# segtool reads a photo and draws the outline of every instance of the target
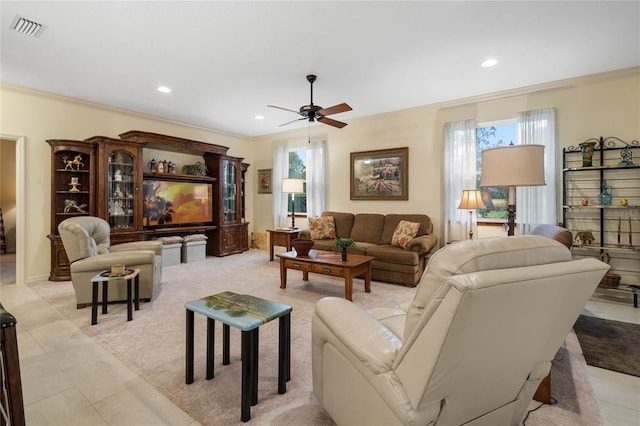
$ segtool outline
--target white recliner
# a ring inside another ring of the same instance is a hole
[[[339,298],[324,298],[316,304],[312,325],[313,390],[325,410],[338,425],[518,425],[540,382],[549,372],[555,354],[609,266],[595,259],[573,260],[567,246],[544,236],[519,236],[490,239],[470,240],[449,245],[432,256],[411,303],[400,308],[384,308],[365,311],[355,304]]]
[[[110,226],[106,221],[98,217],[86,216],[68,218],[59,224],[58,230],[68,257],[71,263],[70,268],[78,308],[90,305],[92,301],[92,289],[91,278],[102,271],[110,270],[111,266],[117,264],[123,264],[128,269],[140,269],[139,282],[140,300],[151,300],[162,279],[162,243],[158,241],[143,241],[126,243],[110,246]],[[124,281],[109,283],[108,301],[127,301],[126,285]],[[102,292],[98,293],[98,300],[102,301]]]

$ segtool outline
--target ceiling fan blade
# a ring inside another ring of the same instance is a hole
[[[272,105],[268,105],[266,106],[270,107],[283,110],[292,112],[298,114],[299,114],[299,111],[294,110],[282,107]]]
[[[325,117],[318,117],[317,120],[322,123],[325,124],[341,129],[347,125],[347,123],[342,122]]]
[[[318,114],[325,116],[348,111],[351,111],[352,109],[348,104],[344,103],[336,105],[335,105],[331,107],[325,108],[318,111]]]
[[[295,122],[303,120],[308,120],[306,119],[308,118],[304,117],[302,118],[301,118],[284,123],[278,126],[278,127],[282,127]]]

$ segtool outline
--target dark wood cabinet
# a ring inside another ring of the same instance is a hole
[[[51,268],[49,280],[54,281],[65,281],[71,279],[69,261],[63,247],[57,228],[62,221],[70,217],[96,214],[95,206],[96,188],[95,183],[96,161],[96,146],[94,142],[56,139],[47,141],[51,148],[51,233],[47,236],[51,242]]]
[[[98,162],[97,173],[97,184],[98,190],[96,202],[97,215],[107,221],[111,228],[113,244],[139,240],[136,235],[115,235],[119,234],[138,234],[142,229],[142,151],[144,144],[140,142],[115,139],[98,136],[86,140],[96,142]]]
[[[244,193],[245,187],[244,183],[245,175],[249,165],[242,162],[243,158],[212,153],[204,155],[205,163],[211,175],[217,178],[218,185],[214,188],[214,198],[219,204],[214,206],[214,222],[218,227],[208,233],[213,242],[209,247],[209,254],[217,256],[224,256],[248,250],[248,225],[245,221],[245,198]]]

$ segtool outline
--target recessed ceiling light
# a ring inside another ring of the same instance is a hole
[[[481,65],[483,67],[490,67],[494,66],[499,62],[495,59],[490,58],[490,59],[485,60]]]
[[[257,120],[263,120],[264,118],[264,116],[260,115],[256,115],[255,118]]]
[[[171,89],[169,87],[165,86],[159,86],[157,90],[163,93],[171,93]]]

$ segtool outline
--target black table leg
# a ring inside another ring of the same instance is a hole
[[[193,383],[194,379],[194,312],[186,308],[186,366],[185,370],[186,374],[185,379],[185,383],[189,384]]]
[[[127,281],[127,321],[131,321],[133,318],[133,313],[132,292],[132,285],[131,278],[125,281]]]
[[[279,320],[279,346],[278,369],[278,393],[283,395],[286,391],[286,382],[290,380],[290,314],[282,316]]]
[[[206,361],[206,379],[209,380],[214,378],[214,350],[215,324],[215,320],[207,317],[207,338]]]
[[[97,316],[98,294],[98,282],[92,282],[92,306],[91,321],[91,325],[93,325],[97,324]]]
[[[250,358],[251,348],[253,339],[251,331],[241,331],[241,347],[242,369],[242,379],[241,402],[241,421],[246,422],[250,420],[251,400],[251,394],[252,374],[251,372],[253,363]]]
[[[223,365],[229,365],[230,363],[230,326],[226,324],[223,324]]]
[[[258,370],[259,348],[259,328],[255,328],[255,329],[251,331],[252,335],[251,353],[250,358],[251,356],[252,368],[251,367],[252,375],[252,383],[251,404],[252,406],[257,405],[258,401],[257,394],[258,396]]]
[[[107,309],[108,291],[108,282],[103,280],[102,285],[102,313],[103,315],[107,313]]]
[[[137,312],[139,309],[139,273],[138,273],[135,278],[134,285],[135,309]]]

